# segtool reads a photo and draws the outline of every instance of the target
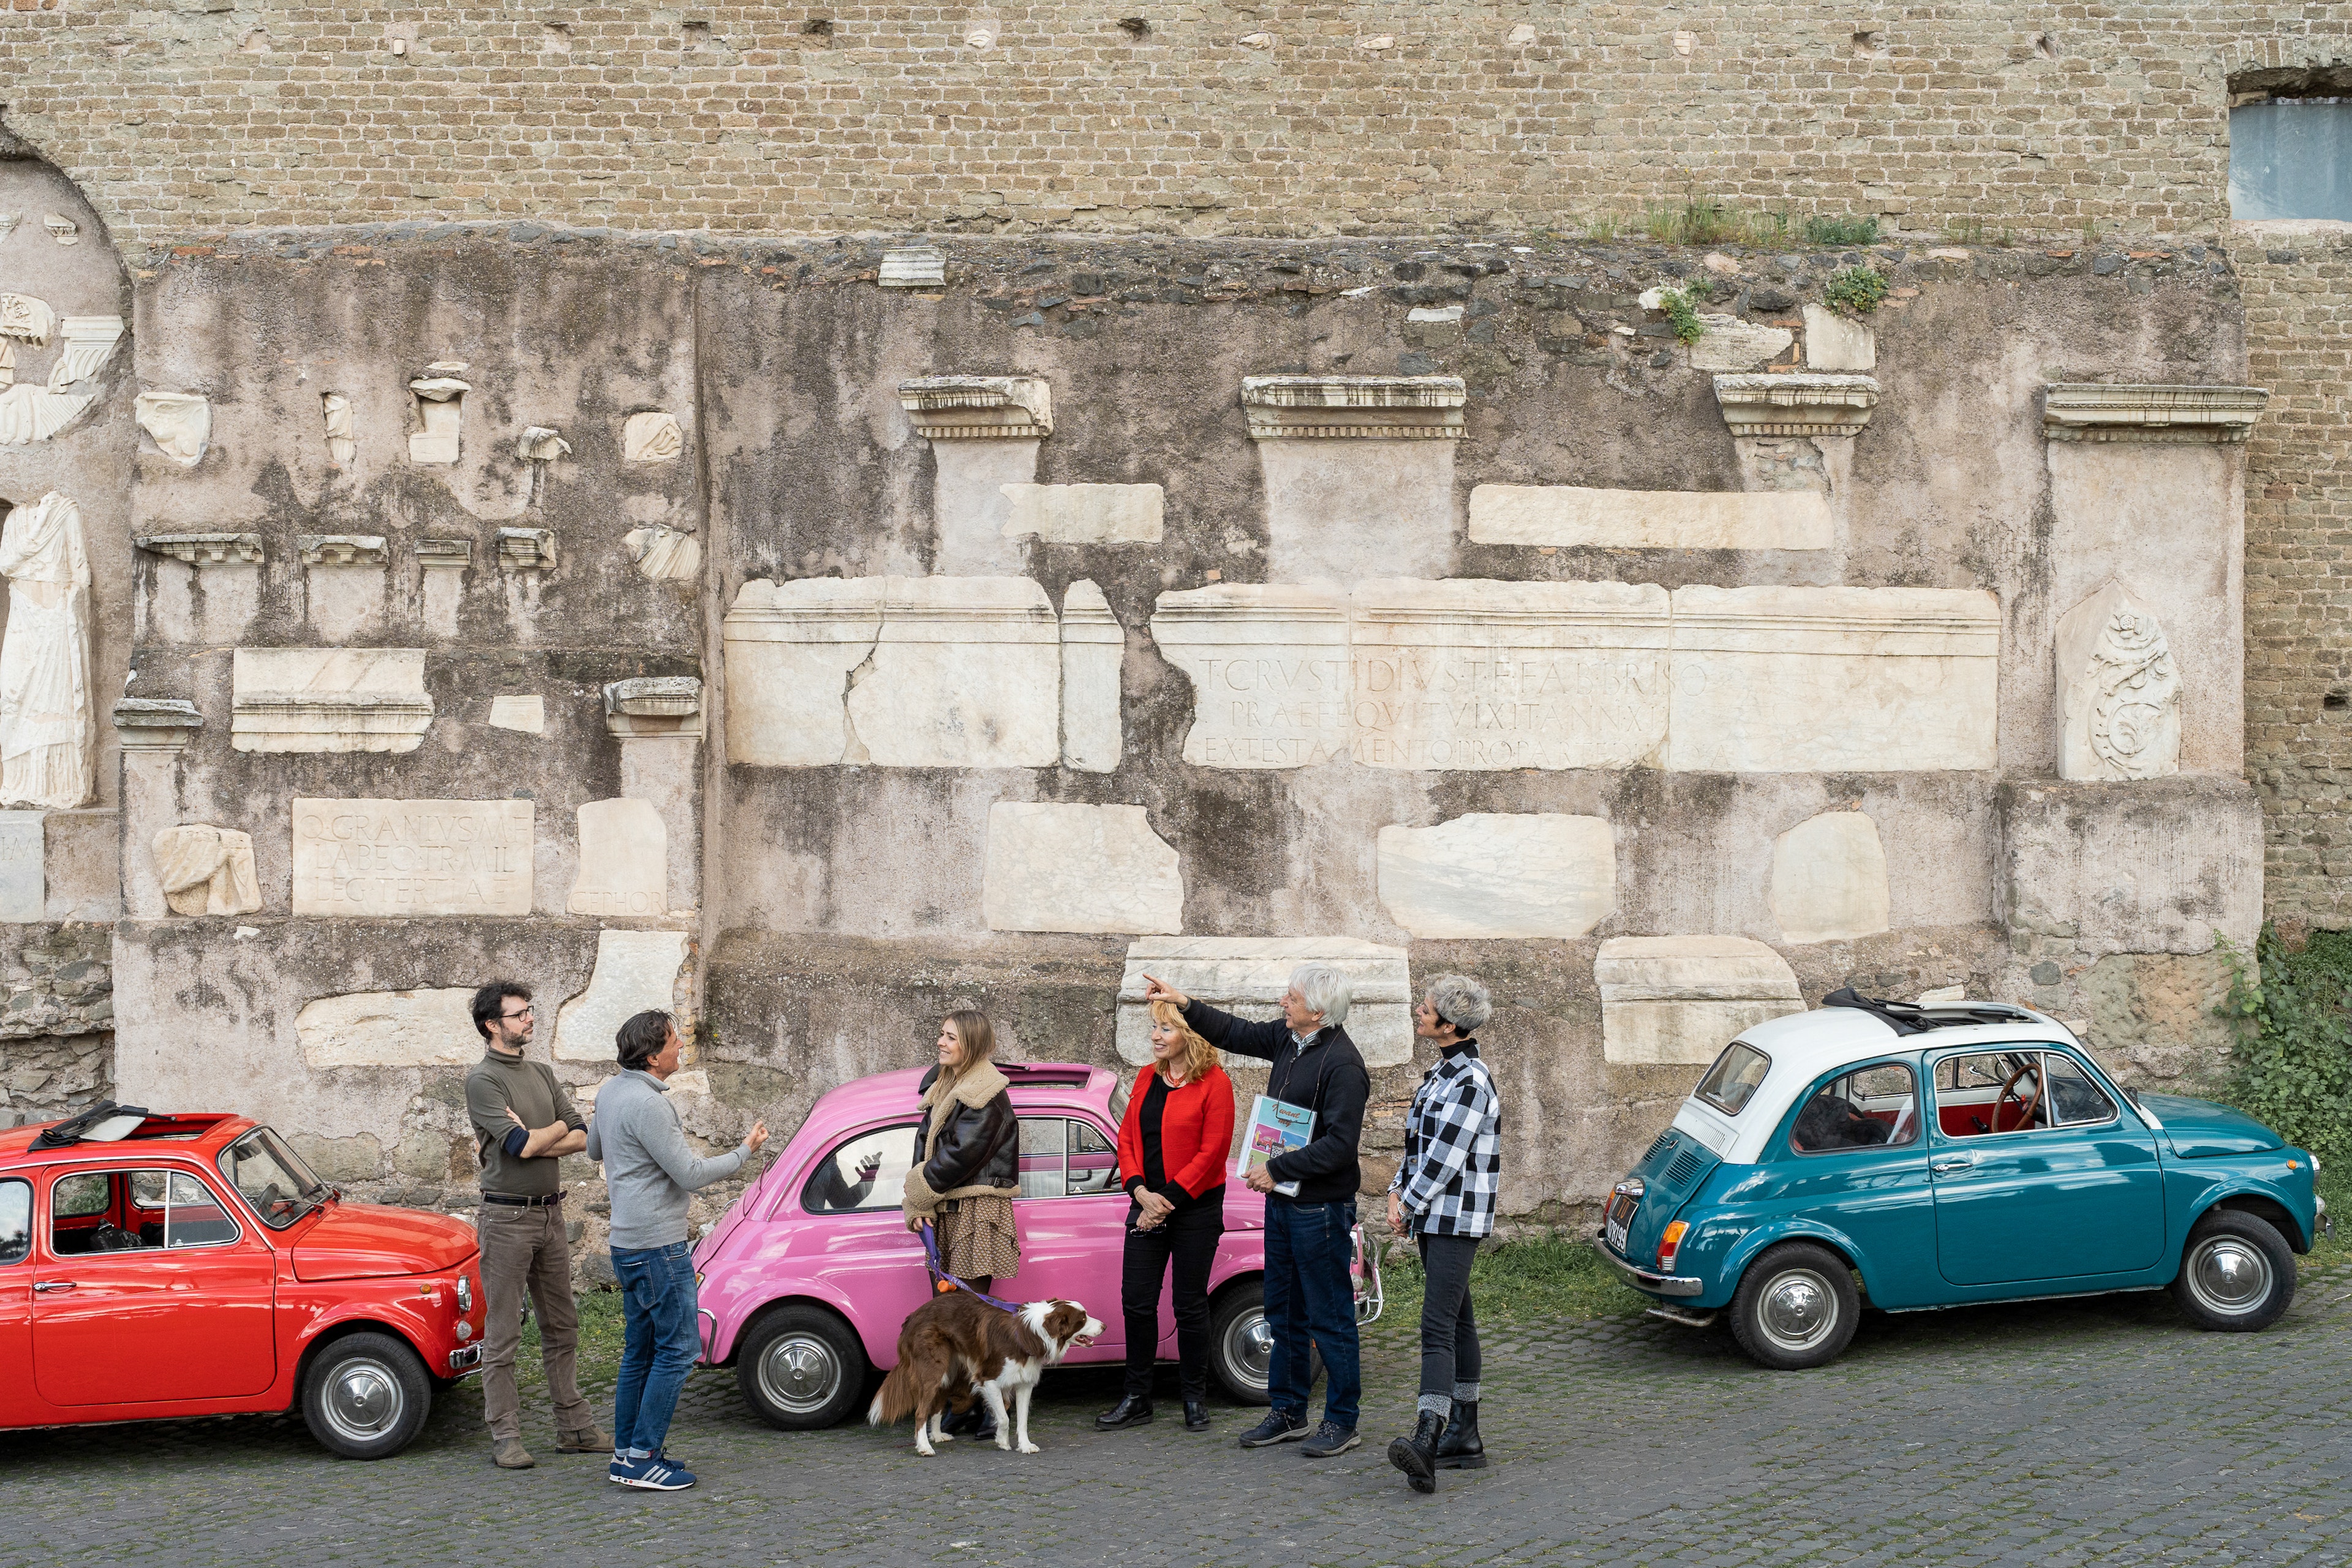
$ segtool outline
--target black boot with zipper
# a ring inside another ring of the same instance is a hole
[[[1433,1411],[1420,1411],[1412,1436],[1394,1439],[1389,1447],[1388,1457],[1391,1464],[1404,1473],[1414,1490],[1432,1494],[1437,1489],[1435,1475],[1437,1445],[1445,1426],[1445,1419]]]
[[[1435,1451],[1434,1464],[1440,1468],[1471,1469],[1486,1468],[1486,1463],[1477,1423],[1478,1405],[1476,1401],[1456,1401],[1453,1407],[1452,1415]]]

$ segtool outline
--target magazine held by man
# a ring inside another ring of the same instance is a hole
[[[1234,1173],[1242,1178],[1276,1156],[1307,1146],[1313,1135],[1315,1111],[1261,1094],[1255,1097],[1242,1147],[1241,1163]],[[1300,1187],[1298,1182],[1277,1183],[1272,1190],[1286,1197],[1297,1196]]]

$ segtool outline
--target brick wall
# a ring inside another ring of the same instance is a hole
[[[938,6],[807,0],[802,5],[437,6],[387,12],[292,1],[261,9],[224,0],[63,0],[0,29],[9,124],[75,178],[127,245],[234,226],[506,215],[574,225],[795,234],[1024,226],[1246,234],[1434,230],[1556,225],[1697,193],[1794,214],[1880,212],[1911,227],[2211,234],[2224,217],[2225,73],[2248,65],[2316,63],[2345,53],[2352,5],[2228,0],[2024,9],[1990,0],[1881,13],[1819,3],[1534,7],[1507,0],[1416,0],[1412,5],[1009,4]]]

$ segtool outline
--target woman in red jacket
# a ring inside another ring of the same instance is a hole
[[[1152,1004],[1151,1062],[1132,1088],[1118,1142],[1119,1175],[1133,1202],[1124,1239],[1122,1293],[1127,1353],[1124,1395],[1117,1405],[1096,1419],[1098,1429],[1116,1430],[1150,1422],[1160,1285],[1173,1262],[1173,1302],[1186,1430],[1207,1430],[1207,1285],[1223,1226],[1225,1170],[1235,1115],[1233,1087],[1213,1048],[1185,1024],[1179,1009],[1165,1002]]]

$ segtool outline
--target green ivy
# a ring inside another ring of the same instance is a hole
[[[1831,275],[1824,287],[1824,296],[1832,306],[1849,315],[1859,316],[1873,312],[1887,295],[1890,285],[1885,276],[1868,266],[1855,266],[1839,269]]]
[[[1689,295],[1682,290],[1666,291],[1662,297],[1661,307],[1670,322],[1676,338],[1685,344],[1696,343],[1706,331]]]
[[[2243,953],[2223,942],[2232,984],[2221,1009],[2236,1031],[2235,1069],[2227,1092],[2231,1100],[2291,1141],[2330,1160],[2352,1156],[2352,932],[2317,932],[2301,952],[2289,952],[2269,925],[2263,926],[2251,965]]]

